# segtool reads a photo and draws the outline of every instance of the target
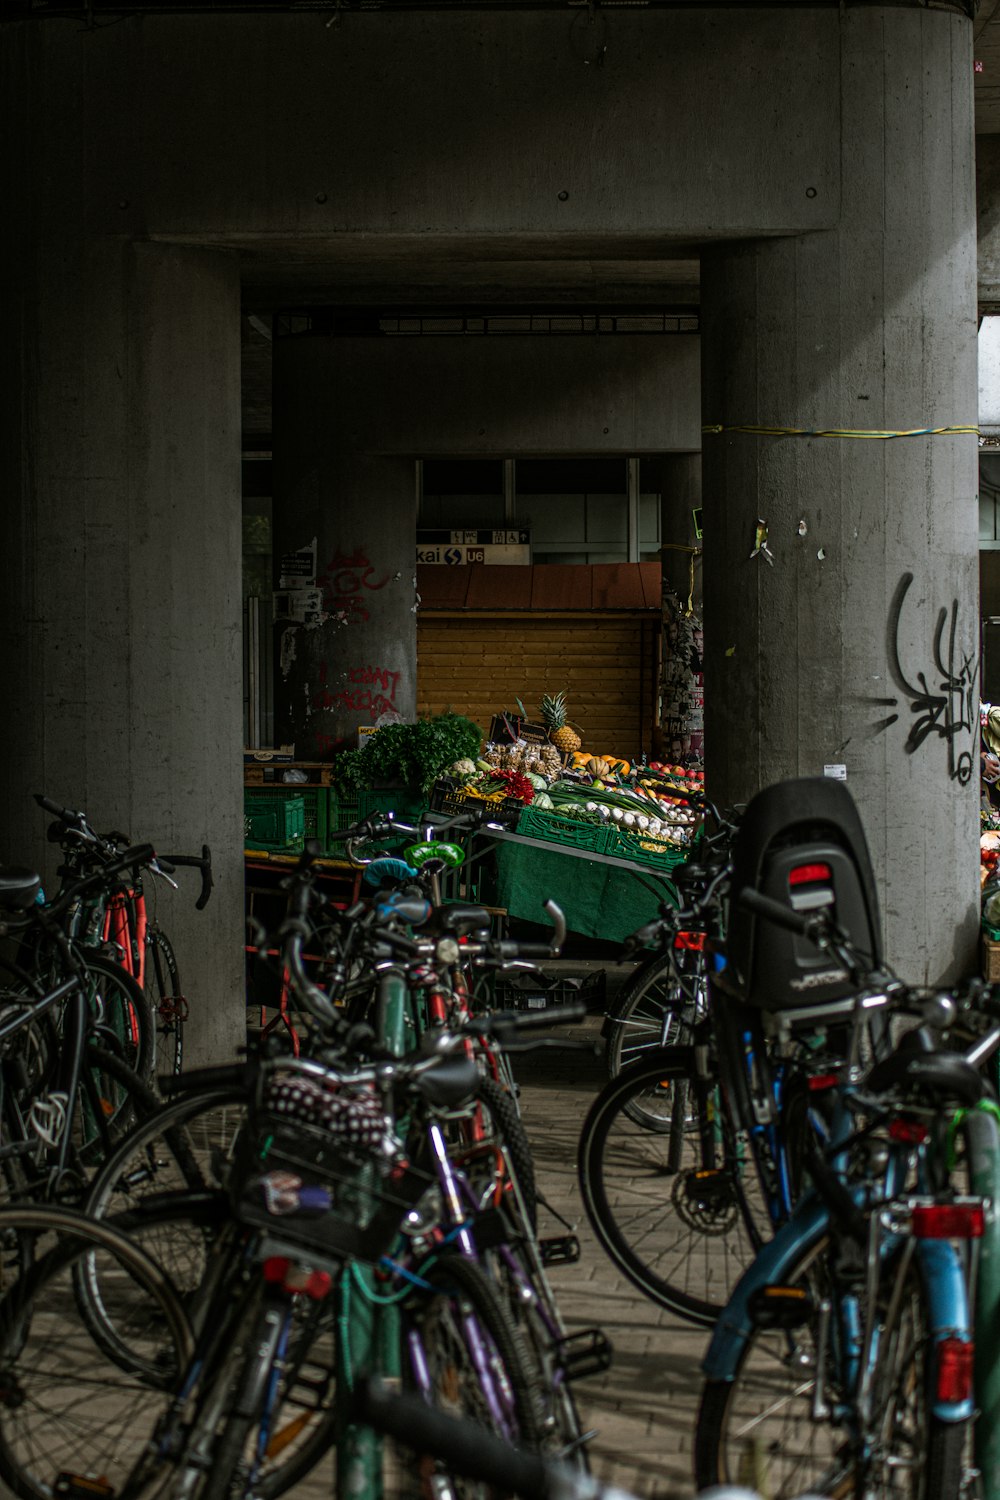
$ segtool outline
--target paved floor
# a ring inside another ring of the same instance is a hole
[[[581,1241],[582,1259],[577,1265],[552,1269],[551,1279],[570,1332],[599,1323],[615,1347],[615,1359],[608,1373],[581,1381],[576,1388],[584,1423],[598,1432],[590,1446],[593,1469],[600,1478],[657,1500],[692,1496],[691,1438],[700,1390],[698,1368],[706,1338],[642,1297],[616,1270],[591,1235],[576,1185],[576,1149],[581,1123],[595,1094],[606,1079],[602,1060],[593,1052],[561,1050],[544,1050],[520,1059],[518,1071],[522,1086],[522,1109],[542,1192],[555,1210],[574,1225]],[[566,1040],[596,1040],[599,1018],[590,1018],[585,1026],[566,1028]],[[551,1214],[541,1215],[540,1233],[564,1233]]]

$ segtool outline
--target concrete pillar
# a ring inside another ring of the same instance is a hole
[[[726,429],[704,437],[706,622],[707,775],[716,797],[736,802],[777,779],[843,766],[867,828],[880,886],[887,954],[909,981],[931,980],[972,966],[978,907],[977,592],[976,437],[913,437],[889,441],[751,435],[732,430],[745,424],[814,429],[915,429],[976,423],[976,233],[973,156],[971,23],[951,12],[865,7],[842,11],[842,197],[839,228],[798,238],[713,249],[703,257],[703,421]],[[754,555],[758,517],[768,524],[768,549]]]
[[[7,369],[3,458],[9,543],[0,551],[0,615],[5,643],[3,696],[10,718],[0,746],[4,838],[0,858],[51,867],[55,861],[32,791],[86,811],[98,829],[118,828],[166,853],[214,850],[216,890],[205,913],[193,910],[198,886],[189,872],[178,895],[156,883],[157,914],[174,941],[190,1012],[185,1051],[189,1066],[229,1057],[245,1036],[242,949],[239,280],[234,256],[78,233],[71,218],[60,236],[40,212],[17,245],[15,288],[22,312],[3,345]]]
[[[299,758],[326,758],[334,748],[357,746],[357,731],[389,712],[411,721],[416,716],[415,464],[413,459],[331,451],[329,424],[310,421],[308,402],[285,404],[276,391],[274,433],[275,555],[277,569],[283,555],[310,548],[314,552],[318,618],[304,623],[294,619],[296,591],[288,591],[289,609],[276,623],[276,740],[294,743]]]

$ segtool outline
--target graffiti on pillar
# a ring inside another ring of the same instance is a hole
[[[887,634],[887,655],[890,674],[901,696],[868,700],[878,706],[896,709],[874,727],[878,734],[898,722],[905,708],[911,716],[904,751],[912,755],[929,740],[946,743],[949,778],[965,786],[971,778],[975,761],[975,736],[978,726],[979,653],[961,641],[958,599],[938,610],[930,648],[930,661],[921,669],[901,660],[900,629],[907,598],[915,576],[907,571],[899,580],[890,606]]]
[[[396,712],[396,695],[402,673],[382,666],[367,665],[351,667],[346,673],[346,685],[338,690],[332,690],[327,684],[327,670],[324,662],[320,669],[320,685],[311,696],[310,703],[314,711],[345,710],[365,715],[368,722],[373,722],[384,714]]]
[[[392,579],[390,573],[378,574],[363,550],[359,549],[350,554],[338,551],[318,577],[316,582],[322,591],[324,608],[328,613],[338,616],[344,623],[364,623],[370,619],[370,611],[366,602],[366,594],[384,589]]]

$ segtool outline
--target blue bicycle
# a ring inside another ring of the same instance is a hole
[[[932,1500],[969,1494],[974,1350],[972,1317],[973,1245],[984,1229],[984,1201],[962,1191],[962,1117],[982,1100],[987,1086],[976,1066],[1000,1044],[997,1028],[965,1054],[942,1050],[930,1024],[911,1029],[881,1061],[864,1072],[859,1054],[860,1023],[876,1009],[888,1011],[883,974],[876,989],[859,988],[853,1003],[852,1044],[841,1070],[810,1098],[811,1129],[803,1134],[806,1189],[789,1217],[740,1281],[717,1323],[703,1367],[706,1380],[696,1434],[695,1467],[698,1485],[745,1482],[778,1500],[807,1491],[840,1500]],[[857,976],[867,965],[827,914],[808,915],[751,890],[741,894],[742,907],[815,943],[826,960]],[[957,1012],[949,994],[908,990],[906,1007],[940,1028],[951,1025]]]

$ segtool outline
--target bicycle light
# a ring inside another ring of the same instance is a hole
[[[910,1201],[909,1208],[910,1229],[915,1238],[931,1240],[964,1240],[982,1237],[985,1227],[985,1215],[982,1199],[959,1199],[946,1203],[922,1202]]]
[[[966,1341],[951,1334],[937,1344],[936,1398],[943,1403],[960,1403],[968,1400],[972,1397],[975,1344],[971,1341]]]
[[[749,1298],[748,1310],[754,1326],[766,1330],[779,1329],[789,1331],[804,1325],[812,1318],[814,1311],[813,1299],[805,1288],[792,1285],[772,1285],[759,1288]]]

